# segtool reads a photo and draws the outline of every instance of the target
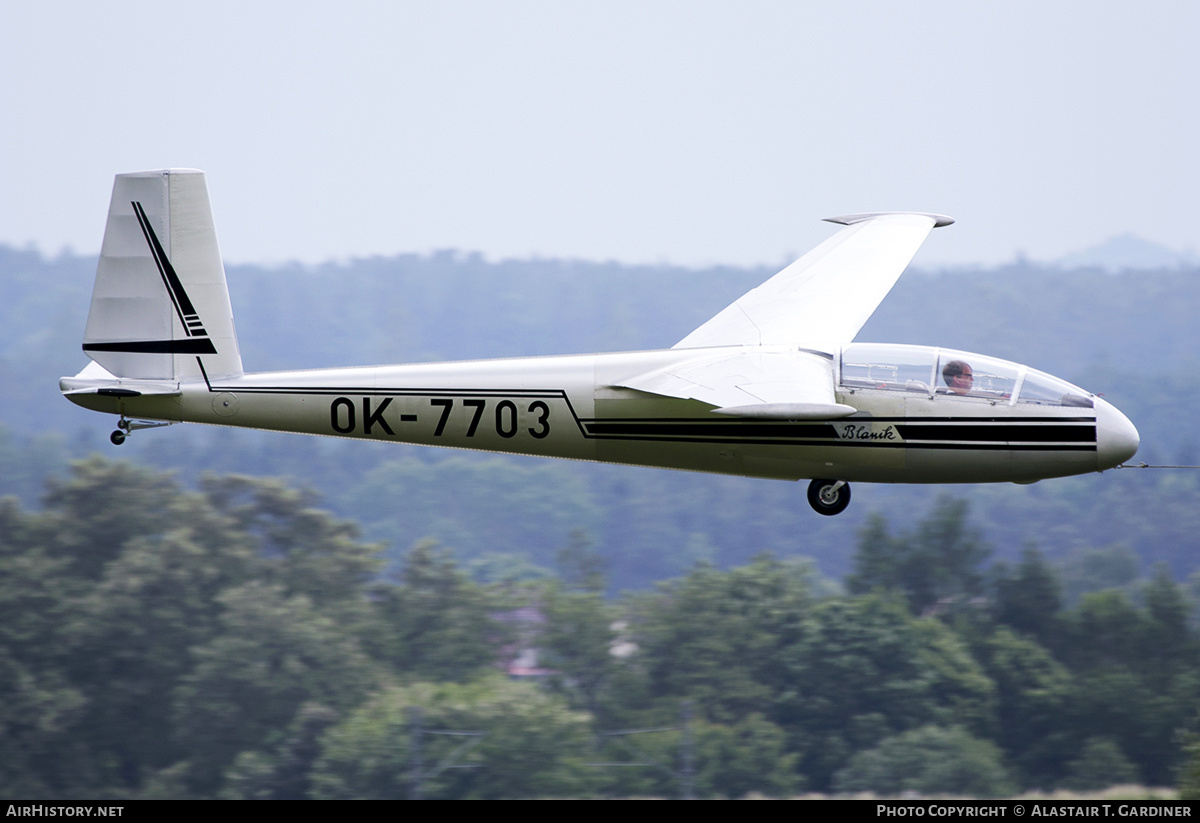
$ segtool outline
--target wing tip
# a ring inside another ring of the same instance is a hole
[[[851,225],[882,217],[897,216],[919,216],[934,219],[934,228],[951,225],[955,222],[954,218],[942,214],[919,212],[872,212],[844,215],[824,218],[825,222],[829,222],[844,225]]]

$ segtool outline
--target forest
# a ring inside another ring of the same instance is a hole
[[[9,497],[0,510],[0,792],[23,797],[429,798],[794,795],[801,792],[1002,796],[1034,789],[1093,790],[1117,784],[1174,785],[1194,745],[1200,660],[1195,593],[1176,583],[1162,564],[1144,578],[1128,550],[1096,550],[1060,567],[1029,546],[1016,563],[994,562],[965,501],[943,496],[909,528],[874,514],[855,539],[850,572],[841,584],[821,576],[810,561],[764,554],[727,571],[700,560],[686,574],[616,598],[605,597],[607,563],[581,529],[558,549],[553,577],[477,582],[444,546],[418,541],[389,573],[379,545],[362,541],[354,525],[330,516],[310,494],[273,480],[206,474],[191,491],[162,472],[97,457],[75,463],[66,478],[49,483],[40,510],[28,511]]]
[[[55,381],[85,365],[79,346],[96,259],[0,247],[0,377],[9,391],[0,426],[0,790],[29,797],[323,797],[740,796],[900,791],[995,796],[1036,789],[1186,784],[1197,724],[1200,491],[1195,471],[1131,469],[1028,486],[856,487],[852,510],[834,519],[813,516],[796,484],[184,426],[139,433],[118,451],[106,441],[112,422],[59,398]],[[306,267],[228,267],[244,362],[252,370],[665,347],[772,272],[680,269],[549,260],[488,262],[477,256],[449,252]],[[1200,463],[1187,410],[1200,399],[1200,271],[1058,270],[1019,261],[1000,269],[907,273],[858,339],[951,346],[1025,362],[1105,395],[1136,422],[1146,463]]]

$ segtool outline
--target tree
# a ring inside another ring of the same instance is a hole
[[[512,682],[495,673],[460,685],[421,683],[382,689],[326,733],[312,780],[317,798],[405,798],[418,789],[422,797],[467,798],[510,798],[585,795],[595,775],[584,766],[584,754],[588,751],[587,715],[569,710],[560,698],[545,693],[532,684]],[[437,735],[434,731],[482,732],[479,738]],[[439,766],[453,764],[472,768],[439,770]],[[412,724],[419,716],[420,735]]]
[[[288,488],[280,481],[232,475],[202,477],[200,486],[212,507],[233,520],[233,528],[251,538],[257,556],[264,566],[263,577],[268,582],[278,583],[286,596],[302,595],[308,597],[318,609],[326,613],[337,611],[348,627],[366,619],[367,600],[362,596],[382,567],[379,546],[360,542],[358,528],[350,522],[335,519],[317,507],[315,493]]]
[[[754,793],[775,797],[786,796],[804,788],[804,778],[796,772],[797,755],[787,751],[787,734],[757,712],[735,722],[722,725],[694,718],[687,720],[686,730],[678,725],[669,729],[603,739],[599,758],[612,762],[630,762],[638,764],[604,771],[605,795],[618,797],[654,797],[679,798],[690,787],[693,797],[737,799]]]
[[[947,794],[981,797],[1001,797],[1012,793],[1014,785],[1004,766],[1000,751],[990,742],[973,737],[961,729],[927,726],[884,739],[874,748],[855,754],[834,779],[834,789],[840,793],[872,792],[877,795],[898,795],[904,792],[917,792],[924,795]]]
[[[696,699],[700,713],[714,723],[731,723],[755,711],[771,716],[774,693],[788,691],[791,676],[789,648],[803,638],[813,606],[811,567],[807,564],[781,562],[765,554],[747,566],[725,572],[701,564],[683,579],[660,585],[659,592],[634,598],[631,634],[640,649],[634,661],[644,667],[650,693],[658,698],[673,698],[659,720],[673,720],[678,697]]]
[[[1124,755],[1119,746],[1112,740],[1100,737],[1091,737],[1086,741],[1078,757],[1068,764],[1068,775],[1062,784],[1064,788],[1082,792],[1099,790],[1115,786],[1135,784],[1139,782],[1138,770]]]
[[[1167,567],[1161,563],[1155,566],[1153,579],[1144,586],[1143,595],[1147,619],[1146,655],[1150,673],[1159,689],[1165,689],[1173,676],[1182,671],[1195,666],[1195,656],[1188,653],[1192,642],[1189,620],[1191,609],[1182,588],[1175,583]]]
[[[1145,643],[1150,634],[1150,628],[1145,614],[1138,609],[1124,591],[1117,589],[1109,589],[1084,594],[1076,606],[1066,614],[1066,636],[1070,639],[1064,646],[1064,659],[1074,670],[1081,671],[1108,668],[1114,665],[1139,669],[1148,651]]]
[[[221,630],[192,652],[196,662],[175,691],[173,730],[192,765],[192,784],[205,795],[217,792],[223,771],[240,752],[264,749],[273,733],[287,726],[305,703],[314,702],[341,712],[353,708],[379,681],[382,674],[357,643],[331,618],[320,613],[306,595],[287,596],[281,587],[256,581],[224,591],[217,597],[222,609]]]
[[[282,740],[269,752],[253,751],[241,752],[225,774],[221,794],[222,799],[264,799],[285,800],[308,799],[312,794],[311,778],[315,762],[321,751],[321,735],[339,719],[338,712],[316,703],[305,703],[282,735]]]
[[[20,610],[4,621],[9,636],[37,637],[36,645],[6,644],[19,669],[45,694],[38,702],[50,706],[73,706],[70,722],[59,729],[61,737],[46,759],[37,760],[47,730],[59,725],[43,717],[42,744],[31,740],[23,753],[26,766],[39,774],[48,792],[68,794],[134,793],[147,777],[175,763],[181,756],[170,735],[171,693],[190,664],[190,647],[204,640],[215,624],[217,609],[210,600],[224,585],[249,578],[254,564],[253,551],[202,498],[181,491],[167,476],[95,458],[75,464],[69,479],[51,485],[43,512],[27,517],[13,535],[20,543],[8,557],[16,598],[7,602]]]
[[[501,625],[491,618],[488,598],[483,590],[458,569],[449,552],[438,549],[433,541],[420,541],[408,552],[398,582],[377,585],[373,590],[377,620],[367,639],[367,646],[375,656],[387,662],[406,680],[468,680],[481,669],[497,662],[499,641],[504,633]]]
[[[593,542],[585,530],[575,529],[571,533],[566,544],[556,552],[556,561],[562,581],[570,588],[588,592],[602,592],[605,587],[604,571],[607,565],[607,559],[593,548]]]
[[[1084,594],[1066,617],[1067,635],[1064,658],[1075,672],[1077,686],[1071,705],[1075,736],[1080,746],[1088,737],[1099,736],[1111,739],[1139,770],[1144,779],[1160,783],[1170,780],[1179,755],[1174,733],[1194,711],[1194,698],[1198,677],[1187,626],[1187,610],[1181,593],[1162,567],[1142,592],[1147,606],[1139,609],[1124,590],[1112,589]]]
[[[127,541],[135,537],[147,538],[179,527],[174,505],[181,500],[181,491],[172,478],[125,462],[111,462],[95,456],[73,464],[68,481],[49,480],[38,541],[54,556],[66,558],[72,563],[71,573],[94,580],[102,575],[105,564],[119,556]]]
[[[69,478],[51,485],[43,512],[26,516],[9,503],[0,503],[0,751],[0,786],[18,787],[40,796],[213,794],[234,757],[245,751],[276,751],[278,737],[303,704],[315,702],[344,710],[374,685],[379,672],[361,650],[358,632],[370,609],[367,587],[376,549],[355,542],[349,529],[275,483],[241,478],[208,482],[209,495],[185,492],[166,475],[96,459],[76,463]]]
[[[1062,567],[1062,577],[1068,604],[1076,604],[1083,594],[1110,589],[1129,589],[1138,576],[1139,562],[1138,555],[1125,545],[1117,544],[1100,549],[1090,548],[1075,552],[1066,558]]]
[[[996,684],[972,655],[966,643],[940,620],[922,619],[914,623],[919,642],[918,655],[925,667],[927,696],[933,705],[930,716],[935,724],[948,727],[957,726],[980,738],[991,738],[996,731],[998,698]]]
[[[614,629],[617,613],[598,592],[566,592],[556,582],[542,588],[541,605],[546,621],[544,632],[538,642],[543,653],[542,664],[556,673],[551,677],[552,686],[566,695],[573,706],[587,710],[595,716],[601,715],[605,692],[619,665],[612,652],[617,633]]]
[[[978,567],[991,552],[977,530],[967,524],[968,502],[942,496],[937,502],[932,513],[912,531],[898,536],[891,535],[881,515],[873,514],[861,532],[853,563],[853,569],[845,581],[847,590],[854,594],[863,594],[878,590],[895,590],[902,593],[914,615],[961,604],[982,592],[982,576]]]
[[[89,697],[69,676],[70,655],[63,653],[62,625],[73,617],[69,601],[80,591],[81,582],[68,575],[69,558],[52,557],[40,543],[46,528],[37,515],[26,515],[12,497],[0,499],[0,791],[12,796],[51,797],[73,791],[83,795],[92,783],[93,771],[86,745],[71,733],[88,709]]]
[[[752,713],[745,718],[731,725],[699,723],[696,731],[697,765],[696,791],[698,796],[737,799],[753,792],[774,796],[785,796],[802,788],[803,780],[795,771],[797,756],[787,752],[787,738],[785,732],[758,713]]]
[[[1047,789],[1058,779],[1072,746],[1067,712],[1075,682],[1067,669],[1053,658],[1049,652],[1031,639],[1016,634],[1006,627],[1000,627],[981,645],[980,656],[985,671],[995,684],[997,699],[997,731],[994,738],[1020,773],[1024,784]]]
[[[1007,565],[999,562],[993,569],[993,614],[996,622],[1008,626],[1016,632],[1029,636],[1044,644],[1055,640],[1062,631],[1059,614],[1063,607],[1062,586],[1056,571],[1033,545],[1023,549],[1021,560],[1013,574],[1009,574]]]
[[[933,663],[940,655],[929,647],[929,641],[939,639],[921,627],[898,598],[870,595],[853,598],[839,598],[823,601],[810,611],[808,630],[782,658],[791,673],[786,687],[775,693],[773,719],[789,733],[790,749],[801,754],[800,768],[816,790],[827,790],[833,777],[856,751],[876,746],[887,737],[932,722],[939,713],[935,685],[948,683]],[[987,692],[970,697],[974,687],[952,689],[971,704]],[[979,718],[981,706],[968,710],[968,715]]]
[[[1194,730],[1186,729],[1179,732],[1179,741],[1182,745],[1183,764],[1179,771],[1178,778],[1179,795],[1181,800],[1195,800],[1200,799],[1200,736]]]

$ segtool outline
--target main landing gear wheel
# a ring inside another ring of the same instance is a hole
[[[844,481],[815,479],[809,485],[807,493],[808,500],[813,509],[819,514],[827,516],[837,515],[846,509],[850,503],[851,495],[850,485]]]
[[[110,434],[110,441],[113,445],[118,446],[123,444],[132,430],[131,422],[122,413],[117,424],[117,429]]]
[[[119,445],[123,444],[133,431],[137,430],[155,428],[171,425],[176,421],[133,421],[129,420],[122,415],[117,424],[117,429],[110,434],[110,442],[114,445]]]

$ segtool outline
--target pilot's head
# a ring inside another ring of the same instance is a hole
[[[954,360],[946,363],[942,371],[943,379],[951,391],[958,394],[965,394],[973,388],[973,371],[969,364],[961,360]]]

